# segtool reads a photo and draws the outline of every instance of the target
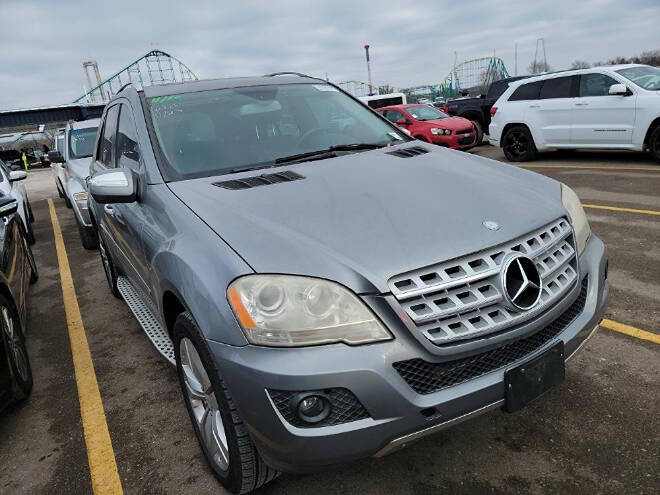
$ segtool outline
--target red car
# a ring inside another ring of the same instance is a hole
[[[452,117],[430,105],[424,104],[405,104],[383,107],[375,110],[399,127],[408,131],[416,139],[455,149],[467,150],[475,146],[476,138],[476,132],[471,121],[461,117]]]

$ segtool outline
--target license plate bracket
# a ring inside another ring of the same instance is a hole
[[[515,412],[522,408],[562,382],[565,377],[564,343],[561,341],[539,356],[505,372],[504,376],[505,392],[505,404],[504,409],[508,412]]]

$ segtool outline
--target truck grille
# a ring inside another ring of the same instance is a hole
[[[442,363],[431,363],[418,358],[394,363],[393,366],[410,387],[420,394],[429,394],[473,379],[511,364],[522,359],[538,350],[560,334],[584,309],[587,293],[588,279],[586,276],[582,281],[581,291],[576,301],[555,320],[544,328],[532,335],[491,350],[463,359]]]
[[[389,281],[390,290],[422,334],[434,344],[441,345],[460,340],[470,339],[503,330],[531,319],[550,307],[564,296],[577,280],[577,260],[573,232],[570,224],[566,219],[561,218],[542,228],[499,246],[474,254],[396,276]],[[523,254],[535,262],[542,281],[541,299],[532,309],[525,311],[514,310],[506,304],[500,278],[502,264],[509,254]]]

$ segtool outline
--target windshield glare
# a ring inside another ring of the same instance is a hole
[[[71,159],[77,159],[91,157],[93,153],[98,127],[91,127],[89,128],[71,130],[69,136],[69,154]]]
[[[618,70],[617,73],[644,89],[653,91],[660,90],[660,69],[658,68],[647,66],[640,67],[635,67]]]
[[[365,144],[384,145],[405,140],[395,129],[376,116],[362,104],[353,100],[330,85],[322,84],[287,84],[213,90],[158,97],[148,99],[153,126],[158,142],[167,162],[160,165],[167,168],[171,179],[182,179],[223,174],[250,166],[273,165],[276,159],[325,149],[333,146],[349,144]]]
[[[418,105],[420,106],[409,107],[405,110],[416,120],[422,121],[442,119],[449,117],[448,115],[432,106],[426,105]]]

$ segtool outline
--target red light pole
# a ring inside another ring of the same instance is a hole
[[[370,64],[369,49],[370,45],[366,44],[364,45],[366,56],[367,67],[368,73],[369,95],[370,96],[374,94],[373,89],[371,71]]]

